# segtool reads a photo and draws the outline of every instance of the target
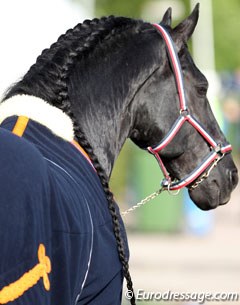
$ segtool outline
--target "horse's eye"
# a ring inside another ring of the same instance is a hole
[[[201,86],[196,88],[197,90],[197,94],[200,96],[206,96],[207,92],[207,86]]]

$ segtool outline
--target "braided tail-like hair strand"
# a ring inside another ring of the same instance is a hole
[[[91,29],[90,34],[85,37],[84,41],[76,37],[74,40],[75,36],[71,37],[72,45],[69,49],[59,72],[58,84],[59,84],[57,95],[57,102],[60,108],[72,118],[74,125],[75,137],[79,144],[83,147],[90,157],[97,172],[104,190],[108,202],[108,206],[112,219],[114,235],[115,235],[119,257],[123,268],[123,273],[127,283],[127,289],[131,292],[132,296],[130,301],[132,305],[135,305],[135,298],[132,281],[130,275],[128,262],[125,251],[123,240],[121,234],[120,224],[118,214],[116,210],[115,204],[112,192],[110,190],[108,180],[103,169],[94,153],[92,148],[79,126],[70,107],[67,82],[71,68],[73,67],[75,61],[80,55],[85,53],[90,50],[96,45],[100,38],[108,35],[112,35],[116,34],[115,26],[117,22],[123,22],[111,16],[107,18],[95,19],[91,21],[87,21],[82,25],[77,27],[87,27]],[[129,25],[129,20],[129,19],[126,25]],[[75,28],[75,32],[77,32],[77,28]]]

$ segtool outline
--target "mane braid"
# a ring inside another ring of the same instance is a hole
[[[109,188],[108,180],[103,169],[93,151],[93,150],[85,136],[79,127],[70,107],[69,102],[67,82],[68,74],[71,67],[74,63],[74,59],[78,57],[80,54],[85,52],[93,47],[93,45],[97,43],[101,34],[105,34],[106,36],[106,31],[105,27],[99,28],[99,25],[96,30],[92,32],[90,37],[85,42],[83,46],[79,46],[73,51],[69,52],[69,56],[66,59],[66,64],[63,68],[61,76],[61,81],[63,85],[61,91],[58,96],[58,102],[60,102],[63,108],[62,108],[72,119],[74,123],[74,127],[75,135],[76,139],[80,145],[84,148],[90,157],[92,161],[97,172],[104,190],[108,203],[108,207],[112,218],[114,234],[116,239],[119,257],[122,264],[123,272],[125,278],[127,283],[128,290],[132,291],[133,296],[130,301],[132,305],[135,305],[135,298],[134,294],[133,285],[129,271],[128,263],[125,252],[123,240],[121,235],[120,226],[118,215],[115,207],[115,203],[111,192]],[[114,17],[109,17],[110,21]],[[111,34],[113,35],[113,31],[111,30]],[[105,22],[108,20],[104,20]]]
[[[24,78],[11,89],[7,94],[5,99],[17,94],[28,94],[37,96],[47,101],[51,104],[63,110],[72,119],[74,126],[75,137],[77,141],[85,150],[91,159],[100,179],[102,186],[107,198],[109,211],[112,217],[113,229],[116,240],[119,257],[122,265],[123,273],[127,283],[127,287],[132,293],[131,304],[135,305],[135,299],[131,277],[129,271],[129,266],[120,229],[120,224],[113,197],[109,187],[108,179],[96,156],[95,155],[91,146],[86,137],[80,128],[72,111],[70,100],[68,94],[68,80],[75,63],[91,53],[96,49],[100,43],[107,43],[112,41],[115,36],[121,36],[126,35],[127,30],[137,33],[150,25],[143,22],[127,18],[110,16],[99,19],[87,20],[68,31],[57,40],[50,48],[43,51],[41,55],[37,58],[36,64],[32,66]]]

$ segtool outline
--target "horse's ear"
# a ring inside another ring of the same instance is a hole
[[[180,47],[181,44],[182,46],[182,43],[186,43],[191,36],[197,24],[199,15],[199,2],[195,7],[190,16],[187,17],[187,18],[174,28],[173,34],[175,39],[174,39],[177,45]]]
[[[161,25],[166,26],[171,26],[172,18],[172,10],[170,6],[165,13],[163,17],[161,22],[160,23]]]

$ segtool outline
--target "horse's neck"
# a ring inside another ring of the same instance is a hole
[[[114,163],[124,143],[128,137],[132,126],[132,117],[125,107],[128,101],[128,96],[123,100],[120,101],[116,96],[109,94],[109,98],[104,100],[104,104],[101,96],[95,98],[95,101],[88,102],[87,107],[85,111],[81,111],[81,105],[77,107],[80,111],[73,111],[78,114],[76,117],[81,129],[84,133],[107,176],[110,176]],[[119,107],[120,104],[123,107]]]
[[[84,75],[78,76],[80,87],[76,85],[78,88],[71,99],[74,113],[80,127],[85,134],[107,176],[109,177],[113,168],[114,163],[125,141],[130,135],[134,120],[134,96],[141,86],[149,76],[155,67],[149,66],[141,67],[139,64],[133,63],[131,68],[127,64],[119,70],[118,75],[111,70],[107,72],[113,78],[106,80],[103,75],[104,67],[95,78],[92,86],[87,91],[86,88],[90,85],[83,81]],[[89,81],[91,81],[91,73],[89,73]],[[134,73],[129,69],[135,69]]]

